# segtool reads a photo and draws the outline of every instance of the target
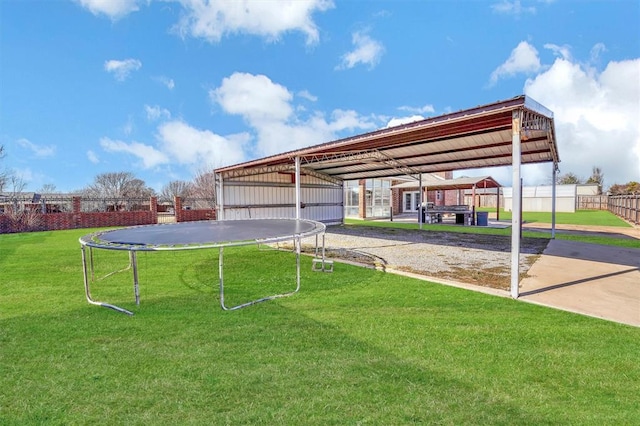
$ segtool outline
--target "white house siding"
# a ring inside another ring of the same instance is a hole
[[[295,204],[295,185],[291,174],[285,173],[270,173],[243,177],[237,177],[223,181],[223,195],[222,200],[224,208],[223,218],[227,220],[257,218],[294,218],[296,213]],[[316,177],[309,176],[302,174],[300,183],[301,191],[301,218],[315,220],[327,223],[341,223],[343,219],[343,186],[324,181]]]
[[[552,185],[546,186],[534,186],[522,188],[522,211],[527,212],[552,212]],[[576,185],[556,185],[556,212],[575,212],[576,198]],[[513,203],[513,188],[503,188],[504,202],[504,209],[511,212]]]

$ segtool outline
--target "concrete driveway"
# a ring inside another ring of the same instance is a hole
[[[551,240],[541,256],[528,271],[529,277],[520,282],[520,300],[640,327],[640,250],[561,240]]]

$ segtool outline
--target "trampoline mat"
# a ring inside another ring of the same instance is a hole
[[[100,233],[98,237],[99,243],[150,246],[209,245],[213,245],[236,242],[281,238],[300,234],[319,233],[325,227],[321,223],[313,221],[289,219],[253,219],[244,220],[184,222],[168,224],[132,227]]]

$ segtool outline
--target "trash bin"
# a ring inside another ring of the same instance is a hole
[[[479,211],[477,212],[476,213],[476,225],[479,226],[488,226],[488,212],[483,212]]]

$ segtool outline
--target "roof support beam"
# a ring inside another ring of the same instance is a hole
[[[338,186],[342,186],[343,180],[314,170],[309,168],[301,167],[301,173],[310,176],[329,182]]]
[[[265,174],[269,173],[287,171],[292,171],[295,167],[291,164],[288,163],[284,164],[265,166],[254,168],[241,168],[224,171],[219,173],[220,176],[224,176],[229,179],[230,178],[243,177],[261,174]]]
[[[359,161],[366,162],[372,160],[389,166],[403,174],[419,174],[420,172],[416,169],[403,163],[402,161],[396,159],[391,156],[376,149],[364,151],[328,153],[315,155],[304,156],[305,163],[312,163],[317,164],[327,162],[350,162]]]
[[[218,175],[222,176],[223,173],[226,178],[235,178],[263,174],[282,172],[295,172],[295,165],[287,164],[279,164],[281,165],[268,166],[252,169],[250,168],[227,171]],[[342,185],[342,179],[331,176],[309,168],[301,168],[301,173],[318,178],[337,185]]]
[[[414,174],[421,175],[420,171],[412,167],[407,165],[400,161],[386,154],[376,150],[380,157],[382,162],[393,167],[395,170],[399,171],[408,175]]]

